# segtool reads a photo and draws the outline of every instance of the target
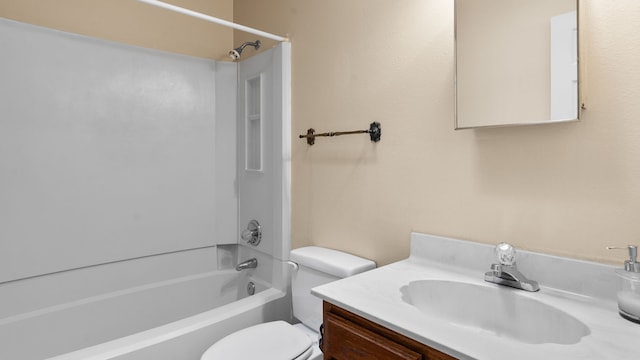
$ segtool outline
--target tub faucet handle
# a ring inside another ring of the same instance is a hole
[[[251,245],[256,246],[260,243],[262,236],[262,231],[261,226],[257,220],[251,220],[248,225],[246,229],[242,231],[241,236],[242,239]]]

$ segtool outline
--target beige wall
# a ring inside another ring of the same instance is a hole
[[[583,60],[586,64],[585,86],[587,110],[579,123],[458,131],[453,131],[453,0],[330,0],[324,1],[302,0],[235,0],[235,21],[280,34],[288,33],[292,40],[293,74],[293,246],[313,244],[329,246],[369,257],[383,264],[408,256],[410,230],[491,243],[510,241],[519,248],[616,263],[624,256],[607,252],[605,245],[640,244],[640,120],[640,32],[636,26],[640,13],[639,0],[584,0],[580,18],[584,29]],[[363,135],[318,140],[312,148],[296,137],[311,126],[320,131],[363,129],[374,120],[382,122],[382,141],[374,145]]]
[[[602,261],[618,262],[624,257],[604,251],[604,245],[640,243],[640,66],[640,33],[637,29],[640,2],[635,0],[583,0],[581,14],[585,71],[585,100],[588,107],[582,122],[544,126],[453,131],[453,0],[269,0],[235,0],[233,13],[237,22],[291,37],[293,62],[293,247],[311,244],[325,245],[369,257],[383,264],[408,256],[410,230],[489,243],[508,241],[521,248]],[[0,16],[140,45],[213,58],[225,57],[231,43],[227,37],[205,33],[214,27],[129,0],[68,0],[55,2],[64,12],[56,12],[51,1],[0,0]],[[382,122],[382,142],[373,145],[364,134],[320,140],[311,148],[296,136],[311,126],[320,131],[365,129],[372,120]],[[175,4],[226,17],[202,7],[217,6],[219,2],[174,0]],[[234,44],[257,38],[251,35],[236,34]]]
[[[189,17],[132,0],[0,0],[0,17],[109,40],[166,51],[214,59],[227,59],[227,54],[233,43],[233,31],[225,27]],[[171,0],[170,3],[228,20],[233,20],[233,0]]]

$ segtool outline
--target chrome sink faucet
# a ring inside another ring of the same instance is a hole
[[[491,264],[491,271],[486,272],[484,277],[485,281],[507,286],[528,291],[534,292],[539,290],[539,286],[537,282],[526,278],[523,274],[518,271],[515,262],[515,250],[509,243],[501,243],[496,246],[495,251],[498,258],[499,264]]]
[[[246,261],[242,262],[235,267],[236,271],[241,271],[245,269],[256,268],[258,264],[258,262],[256,258],[253,258]]]

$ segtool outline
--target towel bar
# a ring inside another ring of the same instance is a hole
[[[342,131],[344,132],[328,132],[316,134],[313,128],[309,128],[306,135],[299,135],[299,138],[307,138],[307,145],[314,145],[316,137],[330,137],[344,135],[358,134],[365,133],[369,133],[371,141],[376,142],[380,141],[381,137],[381,126],[379,122],[372,122],[368,130]]]

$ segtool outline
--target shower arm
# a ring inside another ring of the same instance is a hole
[[[365,130],[346,131],[338,132],[330,132],[320,133],[316,134],[313,128],[307,129],[307,134],[303,135],[299,135],[299,138],[307,138],[307,145],[314,145],[316,137],[331,137],[343,135],[360,134],[366,133],[370,134],[370,138],[372,142],[376,142],[380,141],[381,137],[381,127],[379,122],[372,122],[369,129]]]
[[[256,40],[255,42],[245,42],[238,47],[233,50],[240,52],[238,53],[241,53],[244,49],[245,47],[250,46],[254,47],[256,50],[260,48],[261,44],[260,40]]]

